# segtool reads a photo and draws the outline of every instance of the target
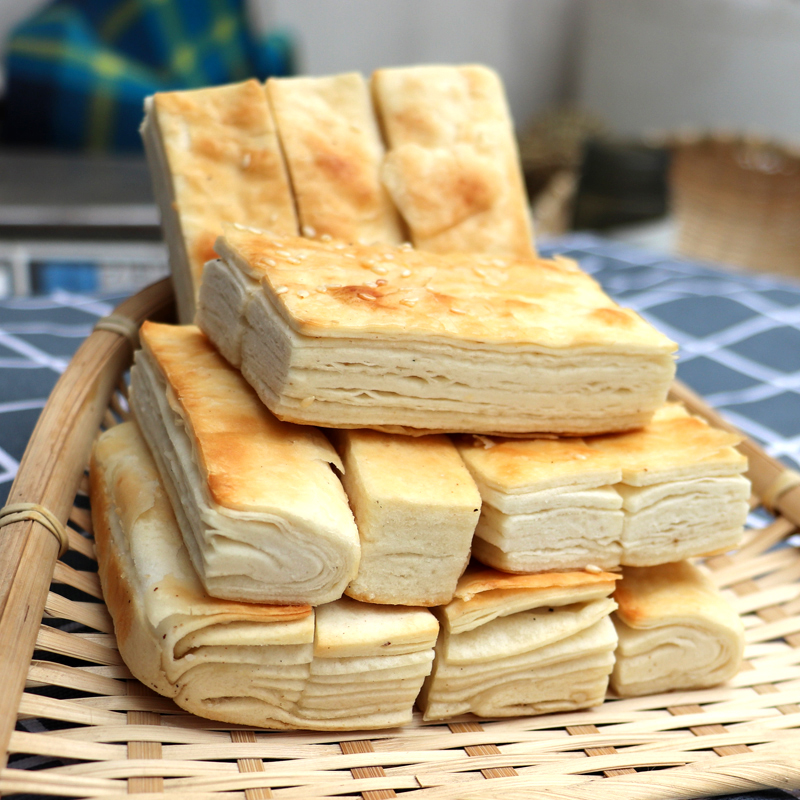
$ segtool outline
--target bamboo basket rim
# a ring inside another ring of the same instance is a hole
[[[747,439],[740,447],[750,457],[755,509],[767,500],[775,520],[750,532],[737,553],[713,557],[706,562],[718,583],[727,589],[745,620],[749,645],[745,670],[727,685],[711,689],[607,702],[593,710],[493,721],[466,716],[445,722],[423,723],[418,715],[409,727],[383,731],[336,733],[266,731],[195,718],[138,684],[119,660],[107,611],[102,602],[74,601],[58,593],[64,584],[100,598],[96,576],[58,561],[58,541],[47,528],[29,518],[0,529],[0,642],[0,673],[7,684],[0,696],[0,793],[102,798],[275,798],[358,797],[373,800],[401,796],[430,800],[462,798],[672,798],[709,796],[767,788],[800,789],[800,555],[792,547],[772,548],[800,527],[800,478]],[[66,526],[70,550],[93,558],[89,514],[81,504],[71,507],[81,487],[91,445],[102,424],[111,425],[126,414],[121,378],[132,360],[133,346],[124,323],[94,330],[58,382],[37,424],[8,501],[40,503]],[[135,322],[167,316],[173,299],[167,278],[125,301],[114,313]],[[687,388],[676,382],[672,395],[719,427],[736,430]],[[52,758],[58,765],[34,770],[6,766],[11,753]],[[16,719],[56,719],[62,727],[41,733],[14,730]],[[67,619],[86,627],[74,634],[42,623],[43,618]],[[65,686],[76,696],[63,699],[24,690]],[[51,661],[47,653],[78,659],[78,666]]]

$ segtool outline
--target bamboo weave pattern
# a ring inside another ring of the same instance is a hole
[[[92,562],[93,548],[84,483],[70,517],[70,554],[57,564],[18,716],[21,721],[9,744],[10,764],[0,775],[0,793],[99,798],[188,796],[194,798],[284,798],[361,797],[368,800],[405,796],[411,798],[670,798],[725,793],[765,787],[800,787],[800,555],[792,546],[780,546],[797,528],[788,519],[768,516],[754,496],[751,527],[739,552],[708,560],[717,584],[724,588],[746,623],[747,643],[745,668],[727,685],[712,689],[619,700],[588,711],[491,722],[467,717],[444,724],[415,722],[408,728],[359,734],[284,733],[244,729],[193,717],[132,679],[119,656]],[[126,416],[125,399],[118,392],[105,419],[109,425]]]

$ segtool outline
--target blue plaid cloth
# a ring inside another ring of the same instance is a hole
[[[247,29],[244,0],[57,0],[15,29],[8,42],[6,70],[7,84],[3,138],[10,143],[105,151],[130,151],[142,148],[138,133],[144,97],[158,91],[190,88],[293,73],[291,44],[287,36],[277,33],[259,39]]]

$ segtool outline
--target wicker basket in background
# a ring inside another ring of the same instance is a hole
[[[714,135],[672,137],[673,158],[670,181],[672,211],[677,224],[676,248],[681,255],[739,266],[754,270],[800,276],[800,151],[762,140],[740,136]]]

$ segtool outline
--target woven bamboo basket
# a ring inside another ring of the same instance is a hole
[[[739,551],[706,562],[745,620],[748,641],[744,669],[728,684],[714,689],[617,700],[588,711],[496,721],[465,717],[445,723],[423,723],[418,716],[408,728],[343,734],[255,730],[196,718],[138,684],[122,664],[95,571],[85,468],[96,433],[126,417],[124,374],[131,361],[133,344],[119,333],[98,329],[87,339],[57,385],[39,421],[8,501],[38,503],[68,526],[69,554],[59,559],[57,538],[39,522],[25,519],[3,527],[0,537],[0,710],[0,795],[29,794],[53,797],[238,799],[359,797],[372,800],[402,796],[408,800],[470,798],[609,798],[690,798],[770,787],[800,788],[800,552],[781,544],[800,524],[800,486],[784,468],[749,441],[742,445],[751,461],[755,509],[766,495],[775,511],[766,526],[749,531]],[[117,312],[139,323],[146,317],[168,319],[172,293],[163,281],[122,304]],[[731,428],[685,388],[677,385],[674,395],[718,425]],[[30,756],[42,757],[36,769],[15,768],[14,760],[30,761]],[[83,600],[65,597],[79,589]]]
[[[678,136],[667,139],[673,151],[670,185],[672,210],[677,224],[677,251],[687,256],[740,266],[753,270],[800,276],[800,151],[761,139],[716,134],[701,136]]]

